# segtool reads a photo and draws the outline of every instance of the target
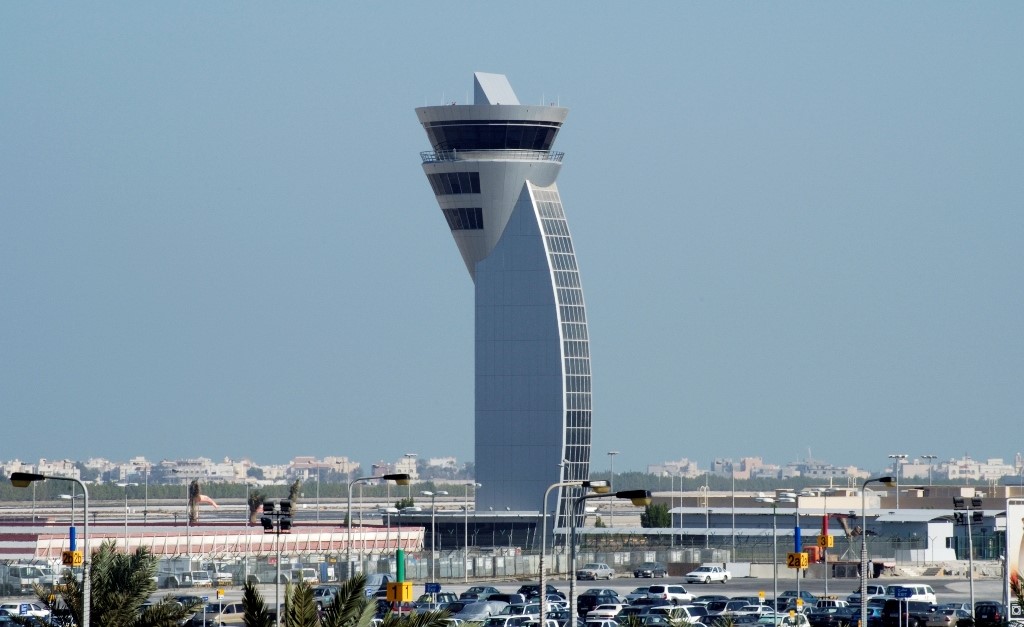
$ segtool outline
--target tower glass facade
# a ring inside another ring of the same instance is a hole
[[[591,368],[585,304],[574,247],[555,180],[561,166],[562,154],[550,150],[568,111],[564,108],[520,105],[504,75],[475,74],[475,104],[418,108],[416,112],[434,149],[421,154],[425,173],[475,286],[475,479],[485,487],[477,493],[477,508],[535,512],[547,487],[557,482],[589,479],[591,419]],[[566,502],[580,491],[564,489],[557,500],[556,526],[565,526]]]

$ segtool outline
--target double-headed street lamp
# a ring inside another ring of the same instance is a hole
[[[865,626],[868,624],[867,616],[868,596],[867,592],[868,562],[866,504],[866,493],[867,485],[871,483],[879,483],[888,486],[897,485],[897,498],[898,496],[898,485],[892,476],[887,476],[865,480],[862,486],[861,535],[862,544],[861,549],[860,590],[860,610],[861,624]]]
[[[896,510],[899,510],[899,501],[900,493],[899,484],[900,466],[902,462],[908,458],[908,454],[897,453],[899,454],[889,454],[888,457],[893,460],[893,465],[895,481],[895,506]]]
[[[124,488],[124,531],[125,553],[128,553],[128,517],[129,513],[128,502],[128,487],[134,486],[138,486],[138,484],[133,482],[120,482],[115,485]]]
[[[90,627],[91,585],[91,576],[90,572],[91,562],[88,540],[88,491],[86,485],[79,479],[72,477],[51,476],[33,473],[16,472],[11,474],[10,479],[14,487],[26,488],[38,481],[49,479],[73,482],[81,487],[84,507],[83,538],[82,544],[83,558],[83,572],[82,585],[83,585],[81,627]]]
[[[409,485],[411,477],[406,473],[398,473],[394,474],[388,474],[381,476],[374,476],[358,478],[349,482],[347,492],[347,557],[348,578],[353,577],[351,556],[352,552],[352,488],[355,484],[377,480],[382,480],[389,483],[393,482],[399,485]]]
[[[448,496],[448,491],[439,491],[435,492],[429,491],[421,491],[421,495],[431,497],[431,581],[436,582],[436,561],[437,557],[436,538],[436,511],[435,504],[437,496]],[[436,595],[433,596],[436,600]]]
[[[971,608],[975,608],[973,561],[973,543],[972,522],[982,523],[984,514],[981,510],[983,502],[981,498],[977,497],[971,498],[968,504],[963,497],[953,497],[954,509],[954,519],[957,524],[966,524],[967,529],[968,541],[969,578],[970,592],[970,604]]]
[[[280,540],[281,534],[290,534],[292,525],[291,510],[291,501],[286,499],[277,501],[267,500],[263,502],[263,516],[259,519],[265,533],[276,534],[276,551],[275,602],[275,625],[281,626],[280,614],[281,553]]]
[[[932,484],[932,469],[934,461],[938,457],[933,454],[927,454],[919,456],[925,460],[928,465],[928,478],[929,486],[933,485]]]
[[[569,599],[570,611],[569,625],[576,625],[576,607],[574,595],[576,575],[575,568],[576,546],[575,530],[576,526],[577,510],[586,500],[602,498],[614,498],[630,500],[634,506],[645,506],[651,504],[651,492],[647,490],[626,490],[607,494],[600,493],[586,494],[575,499],[570,509],[570,595]],[[542,607],[546,591],[542,590]]]

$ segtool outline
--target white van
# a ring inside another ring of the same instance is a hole
[[[296,583],[302,581],[308,584],[318,584],[319,580],[318,571],[314,568],[298,568],[296,569],[292,569],[291,574],[291,582]]]
[[[932,604],[937,604],[936,596],[932,587],[928,585],[916,584],[892,584],[887,586],[885,596],[889,598],[898,598],[897,589],[902,588],[911,590],[911,596],[901,598],[908,601],[917,601],[926,602]]]

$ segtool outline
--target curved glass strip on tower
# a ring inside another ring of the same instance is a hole
[[[477,494],[477,510],[536,511],[547,486],[563,481],[588,479],[591,441],[591,372],[585,303],[572,241],[555,180],[561,166],[562,155],[550,149],[567,113],[565,108],[521,105],[504,76],[476,73],[474,104],[417,108],[416,112],[435,150],[422,153],[423,168],[475,287],[475,477],[484,487]],[[566,500],[582,493],[574,488],[559,494],[556,526],[565,526]]]

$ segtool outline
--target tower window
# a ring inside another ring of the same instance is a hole
[[[480,193],[479,172],[455,172],[450,173],[429,174],[428,178],[435,195],[464,194],[473,193]]]
[[[475,208],[458,208],[444,209],[443,212],[447,222],[451,230],[478,230],[484,228],[483,223],[482,208],[477,207]]]

